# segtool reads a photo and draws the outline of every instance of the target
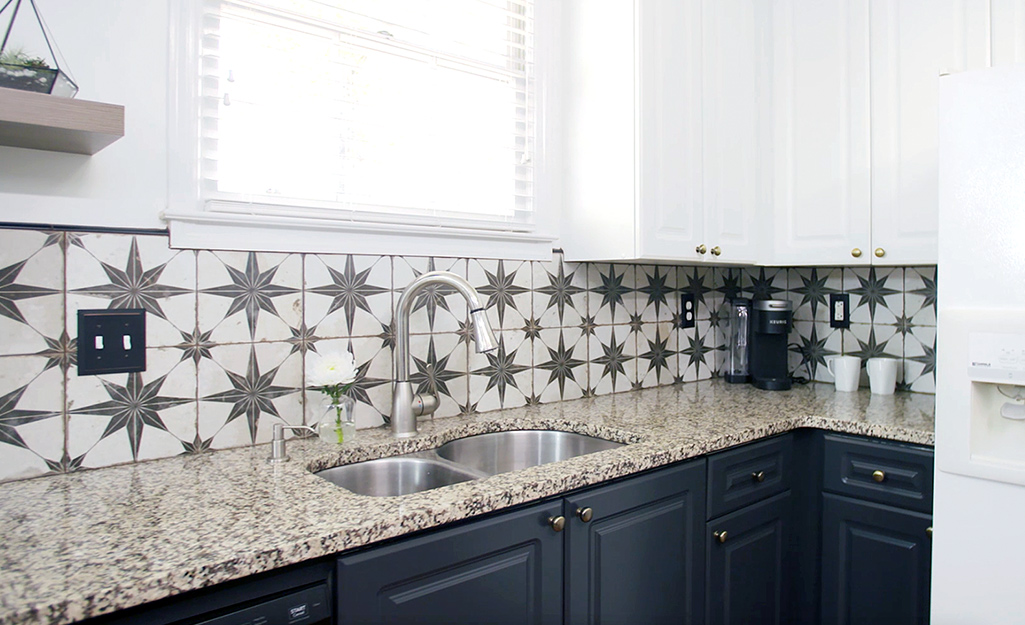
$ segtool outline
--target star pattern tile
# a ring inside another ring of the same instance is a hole
[[[255,338],[257,322],[262,311],[281,318],[272,299],[299,292],[297,288],[274,284],[274,279],[278,269],[277,265],[261,272],[256,252],[249,252],[247,258],[245,270],[240,270],[227,264],[222,265],[229,275],[232,284],[202,289],[201,293],[232,299],[231,303],[224,317],[226,318],[243,311],[246,317],[250,338]]]
[[[615,327],[611,329],[611,337],[608,344],[601,343],[602,354],[593,360],[594,362],[602,367],[601,378],[609,377],[612,383],[612,388],[615,389],[618,376],[627,376],[624,365],[630,361],[632,357],[625,354],[626,341],[621,342],[617,341]]]
[[[801,285],[795,287],[790,290],[801,296],[800,302],[795,304],[795,309],[804,306],[809,306],[811,311],[811,319],[815,319],[819,305],[828,308],[828,299],[830,294],[838,292],[834,289],[827,286],[828,276],[828,270],[820,276],[818,268],[811,268],[809,275],[800,275]]]
[[[595,287],[595,292],[601,296],[601,300],[600,307],[610,307],[611,317],[615,318],[615,311],[617,306],[625,307],[624,296],[630,293],[630,289],[624,285],[625,273],[617,273],[614,265],[609,265],[607,273],[599,271],[600,284]]]
[[[28,446],[16,429],[19,426],[58,416],[58,412],[21,409],[17,407],[28,387],[27,385],[0,396],[0,443],[6,444],[28,449]]]
[[[211,339],[212,331],[203,332],[197,327],[191,332],[179,331],[181,335],[182,341],[173,347],[182,351],[181,360],[183,361],[191,359],[198,365],[202,358],[211,359],[211,350],[215,345]]]
[[[368,301],[368,297],[389,292],[388,288],[367,283],[373,267],[357,272],[355,268],[355,262],[352,255],[348,255],[345,262],[344,269],[340,271],[330,266],[326,266],[331,278],[331,283],[308,289],[309,292],[319,295],[331,297],[332,301],[325,316],[339,310],[344,310],[346,326],[349,335],[353,335],[353,326],[357,309],[361,310],[371,315],[375,314]]]
[[[586,291],[585,289],[574,284],[577,269],[566,275],[564,262],[558,261],[556,273],[552,273],[546,269],[545,273],[549,284],[535,288],[535,292],[548,298],[544,311],[554,308],[558,311],[558,318],[561,323],[565,318],[565,311],[567,307],[572,308],[573,304],[572,297]]]
[[[651,271],[638,271],[644,275],[646,283],[637,290],[647,297],[645,307],[654,307],[656,317],[658,319],[661,308],[669,308],[668,297],[675,291],[668,282],[668,275],[662,267],[655,265]]]
[[[688,358],[687,367],[702,364],[708,366],[706,359],[706,355],[714,351],[714,348],[706,344],[706,336],[699,336],[695,333],[687,337],[688,344],[680,353]]]
[[[722,284],[715,289],[723,295],[724,299],[728,301],[735,299],[742,296],[742,290],[740,284],[741,277],[739,271],[731,268],[726,270],[723,274]]]
[[[168,319],[161,306],[161,300],[191,293],[189,289],[171,285],[160,284],[160,278],[168,263],[161,264],[149,269],[144,269],[139,250],[137,237],[132,237],[127,260],[123,270],[101,261],[101,265],[110,283],[73,289],[72,292],[110,300],[109,309],[140,308],[161,319]]]
[[[515,351],[508,353],[503,336],[499,341],[498,349],[486,354],[488,365],[472,371],[473,374],[487,376],[488,380],[485,391],[486,392],[496,387],[501,405],[505,405],[506,389],[511,387],[521,391],[515,378],[516,374],[529,370],[528,366],[515,363]],[[472,408],[476,409],[476,403]]]
[[[859,302],[853,307],[857,308],[867,305],[869,308],[870,318],[875,319],[877,308],[881,307],[887,308],[885,297],[901,293],[901,291],[887,286],[890,276],[886,275],[878,277],[876,267],[871,267],[867,276],[855,275],[860,285],[850,290],[850,294],[859,296]]]
[[[73,367],[77,366],[77,339],[71,339],[65,329],[59,338],[53,339],[46,337],[42,337],[46,344],[46,348],[34,355],[46,357],[47,361],[44,367],[44,371],[55,367],[59,367],[65,375]]]
[[[417,393],[438,393],[454,398],[449,388],[448,383],[464,375],[460,372],[447,368],[452,354],[438,357],[433,335],[430,339],[426,358],[421,360],[414,355],[412,359],[415,369],[409,376],[411,383],[415,385]]]
[[[506,273],[505,260],[498,260],[497,269],[494,274],[484,269],[487,284],[478,286],[476,290],[482,295],[487,296],[486,309],[494,308],[497,312],[500,327],[504,327],[507,308],[516,309],[515,297],[529,292],[528,288],[515,284],[516,272]]]
[[[90,415],[111,417],[99,439],[104,439],[122,430],[126,430],[133,460],[137,460],[144,433],[147,427],[168,431],[160,415],[161,411],[194,401],[195,399],[166,396],[159,394],[168,375],[161,376],[147,384],[143,383],[142,373],[128,373],[126,384],[122,386],[101,378],[101,382],[110,399],[107,401],[71,410],[70,415]]]
[[[434,283],[428,285],[421,290],[419,294],[415,297],[411,312],[425,310],[428,318],[428,328],[434,331],[437,312],[440,309],[453,314],[446,297],[455,292],[452,288],[441,284]],[[437,271],[435,258],[431,257],[428,261],[427,272]],[[417,278],[423,273],[417,272]]]
[[[647,361],[647,367],[646,371],[650,371],[654,370],[657,379],[661,379],[663,371],[669,372],[669,365],[668,360],[674,355],[668,346],[670,337],[662,337],[659,329],[656,329],[655,335],[653,339],[644,339],[647,343],[648,350],[638,355],[641,360]]]
[[[565,396],[566,381],[570,380],[582,386],[576,377],[575,369],[587,363],[575,356],[577,345],[566,347],[564,334],[560,332],[557,348],[545,346],[548,353],[548,360],[537,365],[541,369],[549,372],[547,384],[558,383],[560,397]]]
[[[786,288],[780,287],[776,285],[776,277],[779,270],[770,269],[768,275],[764,267],[763,267],[758,269],[758,274],[751,277],[751,285],[752,299],[761,300],[778,299],[779,294],[785,292]]]
[[[241,417],[245,416],[251,441],[256,442],[260,418],[264,414],[282,418],[272,400],[296,392],[297,389],[273,384],[281,365],[261,374],[255,346],[251,346],[247,369],[245,375],[225,370],[232,388],[203,397],[201,400],[229,404],[231,408],[225,423],[229,423]]]
[[[316,342],[323,339],[316,334],[317,326],[307,327],[306,323],[302,322],[298,328],[288,327],[292,335],[284,341],[291,345],[291,349],[290,354],[298,352],[303,355],[311,351],[316,353]]]
[[[17,305],[17,301],[57,294],[58,290],[30,285],[18,284],[17,279],[27,263],[27,259],[0,269],[0,315],[25,324],[29,323],[26,319]]]
[[[836,355],[835,351],[830,350],[826,347],[828,336],[820,338],[817,324],[811,324],[811,330],[809,336],[802,336],[798,334],[799,342],[794,347],[801,357],[800,367],[807,367],[811,379],[815,379],[816,372],[819,366],[826,366],[826,356]]]

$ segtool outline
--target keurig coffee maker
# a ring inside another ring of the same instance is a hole
[[[757,300],[752,303],[751,330],[749,349],[749,371],[752,384],[758,388],[768,390],[789,390],[791,386],[788,364],[788,337],[792,323],[793,309],[792,302],[785,300]]]

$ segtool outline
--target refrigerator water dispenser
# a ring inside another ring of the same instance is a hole
[[[937,460],[940,470],[1011,483],[1025,484],[1025,311],[990,309],[986,310],[957,309],[943,311],[938,348],[937,383],[951,390],[936,408]]]

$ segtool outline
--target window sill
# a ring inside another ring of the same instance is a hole
[[[532,260],[550,260],[556,236],[544,234],[446,228],[438,226],[387,224],[333,221],[288,217],[199,213],[168,213],[162,215],[170,230],[170,243],[173,248],[306,253],[326,253],[487,258]]]

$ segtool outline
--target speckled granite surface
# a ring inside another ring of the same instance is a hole
[[[933,395],[872,396],[866,391],[837,395],[829,385],[814,384],[778,394],[713,381],[425,422],[419,437],[398,443],[384,430],[361,431],[356,442],[338,448],[316,440],[289,442],[290,463],[268,465],[268,446],[224,451],[0,485],[0,623],[66,623],[109,612],[552,495],[802,427],[811,427],[933,445]],[[571,430],[632,444],[556,463],[401,497],[373,498],[351,494],[309,473],[313,469],[431,448],[464,435],[520,428]]]

